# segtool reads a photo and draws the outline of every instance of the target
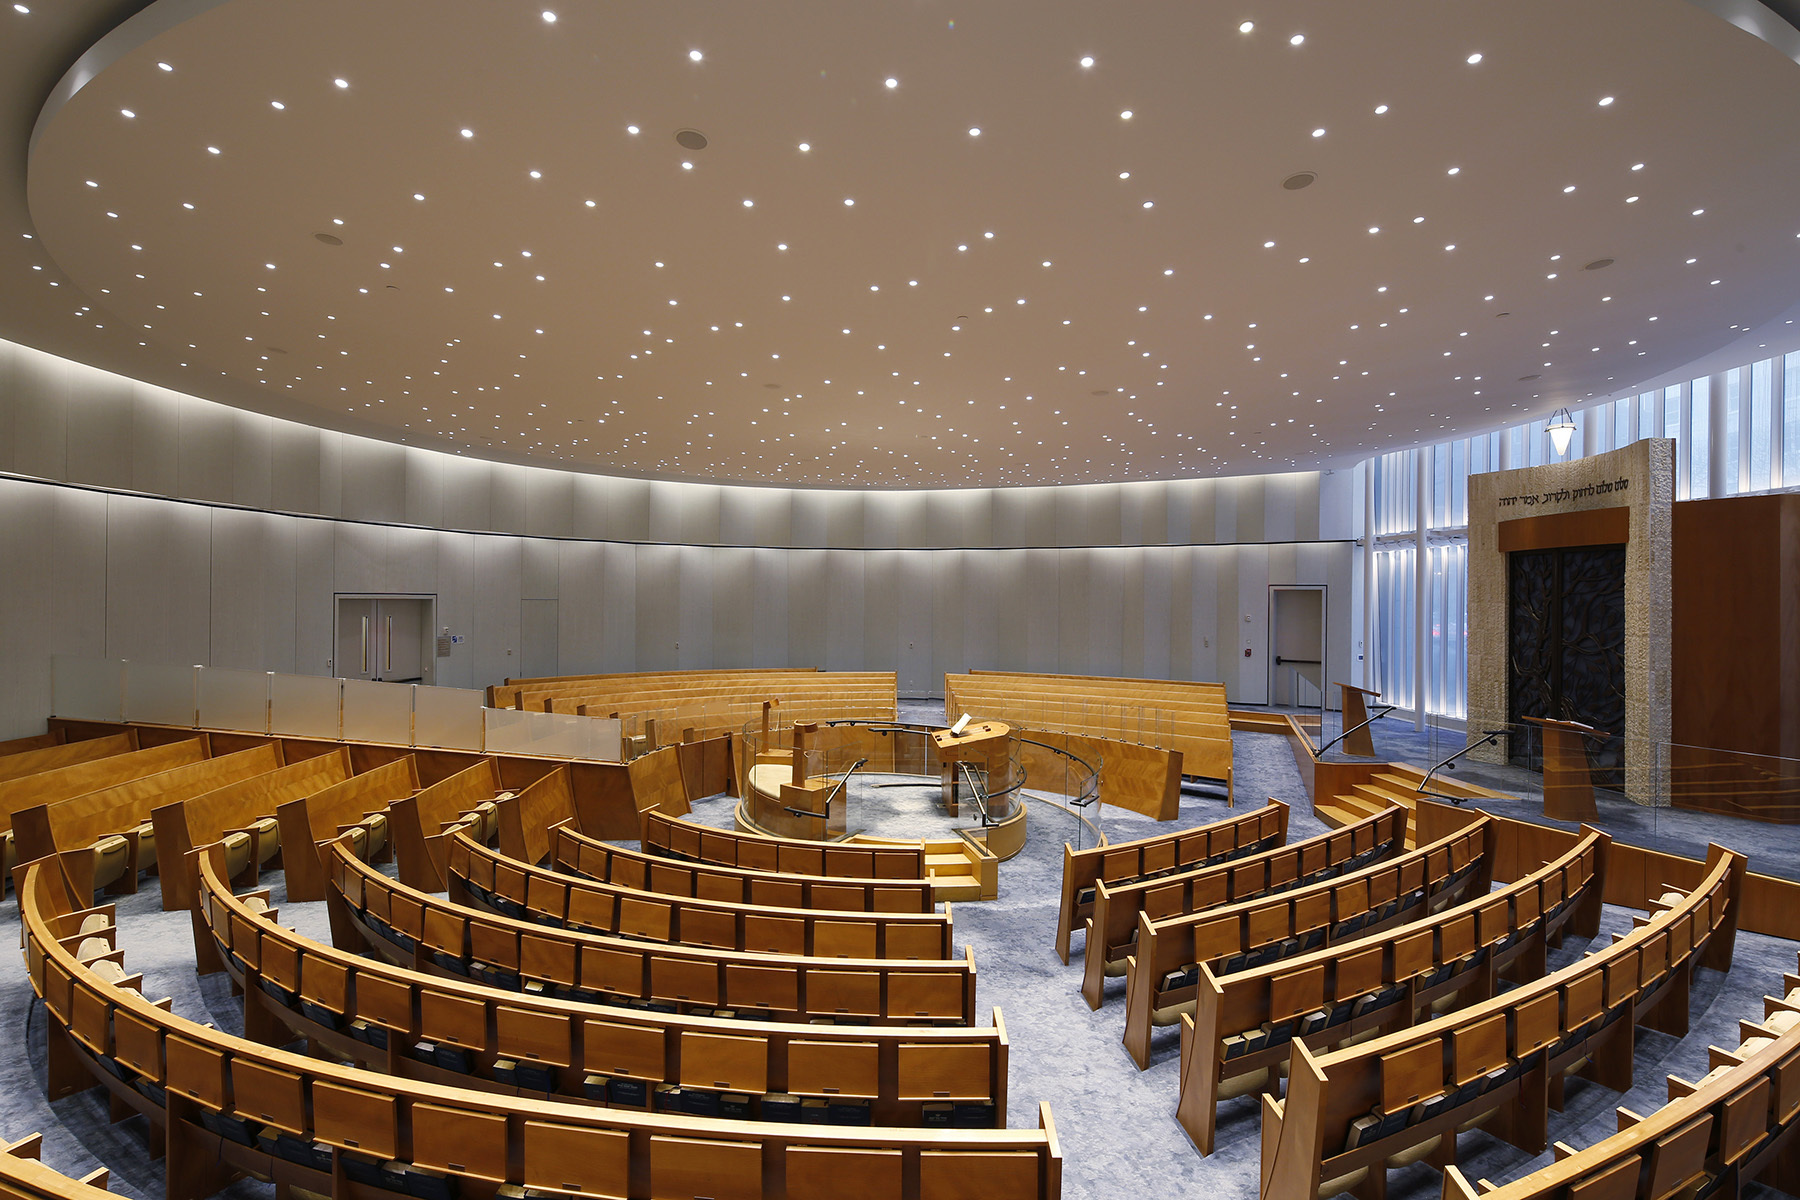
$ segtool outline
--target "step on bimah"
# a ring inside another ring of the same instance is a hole
[[[1488,891],[1492,878],[1494,823],[1484,815],[1470,815],[1470,822],[1424,847],[1352,872],[1244,901],[1156,922],[1141,913],[1137,950],[1128,960],[1123,1043],[1140,1070],[1148,1068],[1153,1027],[1177,1024],[1181,1016],[1195,1011],[1203,966],[1210,964],[1216,976],[1277,962],[1413,920]]]
[[[223,839],[230,853],[231,877],[253,886],[261,869],[280,864],[280,826],[274,814],[281,804],[322,791],[350,778],[354,774],[348,747],[341,747],[201,794],[190,799],[170,801],[153,808],[150,815],[162,861],[170,867],[161,874],[163,911],[182,911],[191,907],[195,884],[188,855],[191,850]]]
[[[929,880],[896,880],[788,875],[779,872],[693,864],[616,846],[581,833],[565,822],[552,828],[550,867],[561,873],[663,894],[787,908],[804,908],[864,912],[927,913],[934,911],[935,893]]]
[[[143,1115],[165,1166],[167,1200],[203,1200],[246,1175],[318,1195],[359,1196],[374,1190],[436,1200],[535,1194],[762,1197],[764,1179],[784,1180],[788,1200],[822,1200],[845,1192],[923,1200],[974,1191],[995,1200],[1053,1200],[1060,1195],[1060,1151],[1047,1105],[1039,1108],[1039,1129],[857,1128],[749,1121],[565,1103],[534,1096],[429,1084],[275,1048],[180,1017],[136,992],[107,982],[64,944],[85,919],[42,861],[23,870],[21,907],[27,969],[48,1014],[47,1090],[54,1096],[102,1086],[118,1112]]]
[[[1765,996],[1761,1020],[1740,1020],[1736,1048],[1709,1047],[1709,1070],[1698,1082],[1668,1075],[1665,1104],[1645,1115],[1621,1106],[1617,1110],[1618,1132],[1582,1150],[1556,1142],[1554,1163],[1499,1188],[1483,1179],[1473,1187],[1456,1166],[1445,1167],[1443,1200],[1472,1200],[1481,1195],[1506,1200],[1653,1200],[1676,1195],[1743,1196],[1753,1181],[1793,1194],[1800,1178],[1800,1002],[1800,977],[1790,974],[1783,979],[1784,996]]]
[[[450,835],[448,899],[454,904],[483,909],[517,919],[574,930],[653,941],[796,956],[944,960],[954,957],[950,905],[943,913],[857,914],[679,897],[578,878],[511,859],[458,831]]]
[[[1315,1055],[1302,1040],[1292,1042],[1285,1098],[1262,1095],[1262,1196],[1327,1197],[1355,1187],[1366,1194],[1383,1195],[1387,1171],[1422,1160],[1441,1169],[1457,1161],[1457,1133],[1477,1127],[1533,1156],[1548,1149],[1548,1112],[1562,1107],[1566,1074],[1576,1073],[1614,1091],[1627,1091],[1633,1080],[1633,1029],[1639,1024],[1678,1036],[1686,1032],[1690,984],[1695,966],[1729,970],[1745,857],[1713,845],[1698,884],[1688,893],[1670,889],[1671,900],[1617,939],[1556,972],[1410,1028]]]
[[[679,1092],[680,1112],[756,1120],[828,1118],[844,1124],[1005,1128],[1008,1042],[999,1009],[987,1027],[892,1027],[741,1020],[728,1009],[707,1015],[668,1013],[637,1005],[597,1005],[413,970],[306,939],[280,925],[265,895],[233,895],[218,863],[217,846],[195,855],[201,885],[194,925],[197,962],[203,974],[223,970],[244,993],[246,1037],[275,1046],[303,1036],[335,1057],[430,1083],[547,1095],[571,1101],[641,1109],[670,1102],[669,1090]]]
[[[1579,836],[1551,830],[1567,847],[1549,863],[1500,888],[1411,923],[1374,932],[1302,955],[1223,975],[1200,963],[1195,1013],[1181,1015],[1180,1084],[1176,1118],[1203,1155],[1212,1153],[1218,1104],[1234,1098],[1277,1092],[1292,1042],[1303,1037],[1314,1053],[1414,1022],[1418,1015],[1493,996],[1503,973],[1519,984],[1543,975],[1547,945],[1560,943],[1565,927],[1581,937],[1593,937],[1599,926],[1607,834],[1589,828]]]
[[[517,991],[531,991],[591,1002],[642,1001],[676,1012],[729,1009],[771,1019],[892,1025],[925,1024],[968,1026],[974,1023],[976,977],[972,948],[960,958],[942,961],[791,957],[650,942],[569,931],[458,907],[442,897],[407,888],[359,860],[346,845],[334,843],[328,903],[334,943],[349,950],[368,945],[392,961]]]
[[[1091,915],[1086,922],[1082,993],[1091,1008],[1098,1009],[1104,1001],[1104,980],[1125,974],[1125,960],[1136,943],[1140,915],[1164,919],[1315,882],[1401,851],[1406,828],[1405,812],[1395,808],[1301,842],[1281,845],[1250,855],[1176,871],[1165,876],[1111,883],[1103,880],[1095,884]]]
[[[1092,914],[1096,884],[1104,880],[1110,885],[1163,877],[1182,870],[1196,870],[1281,846],[1286,840],[1290,808],[1284,803],[1271,797],[1266,805],[1248,813],[1204,825],[1111,845],[1103,840],[1099,846],[1076,851],[1065,841],[1055,946],[1062,963],[1069,963],[1071,935]]]

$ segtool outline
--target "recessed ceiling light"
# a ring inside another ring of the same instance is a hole
[[[1265,249],[1274,248],[1276,244],[1274,240],[1264,241],[1263,246]]]
[[[1646,167],[1644,163],[1633,164],[1631,171],[1640,171]]]
[[[683,170],[693,170],[693,165],[691,161],[683,161],[680,165]]]
[[[1321,138],[1325,136],[1326,130],[1323,128],[1315,128],[1312,132],[1312,137],[1317,138]]]
[[[1296,33],[1289,38],[1290,45],[1298,46],[1303,44],[1305,40],[1304,34]]]
[[[811,148],[809,143],[803,142],[798,145],[798,149],[802,152],[809,152]]]
[[[1483,59],[1483,55],[1478,52],[1469,55],[1465,61],[1470,65],[1478,65]]]
[[[172,72],[174,68],[168,63],[159,61],[157,64],[158,68],[165,72]]]
[[[466,139],[474,137],[473,129],[463,128],[460,132],[462,137]]]
[[[1131,120],[1134,114],[1132,110],[1122,110],[1119,117],[1124,120]]]
[[[541,171],[534,169],[528,172],[531,179],[542,179]]]
[[[554,24],[557,19],[557,15],[554,11],[544,10],[541,15],[544,22]]]
[[[194,210],[195,205],[190,202],[184,202],[182,205],[183,208],[189,210]]]
[[[1614,101],[1614,97],[1610,96],[1604,96],[1598,102],[1598,106],[1605,107],[1612,105]]]
[[[978,127],[971,127],[968,132],[970,137],[979,137],[981,133],[981,129]]]
[[[1389,111],[1389,107],[1386,103],[1375,106],[1374,111],[1376,115],[1384,115]]]
[[[1564,194],[1568,194],[1573,193],[1576,189],[1576,185],[1567,185],[1562,189]]]
[[[29,7],[27,5],[20,3],[15,3],[13,6],[15,10],[21,14],[29,15],[30,11]]]
[[[1697,217],[1701,215],[1705,212],[1704,208],[1697,208],[1692,211],[1691,215]]]
[[[350,86],[348,80],[341,78],[337,78],[332,82],[340,89],[346,89]]]
[[[134,111],[122,108],[120,111],[121,115],[129,119],[134,119],[136,115]]]
[[[1372,226],[1367,230],[1371,235],[1380,233],[1380,227],[1376,226]]]
[[[853,198],[846,197],[844,201],[844,206],[854,206],[855,202]]]
[[[1092,56],[1084,56],[1079,61],[1079,65],[1084,68],[1090,68],[1094,65],[1095,61]]]
[[[1154,201],[1144,201],[1142,207],[1146,209],[1154,208]]]
[[[898,85],[898,80],[893,77],[887,77],[884,82],[887,89],[896,89]]]
[[[689,60],[697,63],[703,60],[703,52],[697,49],[691,49],[688,53]]]

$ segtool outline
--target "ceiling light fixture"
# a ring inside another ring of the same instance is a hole
[[[1554,450],[1559,455],[1567,454],[1576,425],[1567,407],[1555,410],[1547,421],[1545,427],[1550,436]]]

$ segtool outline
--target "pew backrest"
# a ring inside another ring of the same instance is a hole
[[[925,878],[924,853],[920,847],[868,846],[851,843],[825,843],[719,829],[674,818],[655,809],[644,812],[643,848],[648,852],[682,861],[799,875],[916,880]]]

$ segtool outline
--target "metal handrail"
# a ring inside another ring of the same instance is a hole
[[[1347,730],[1342,731],[1338,736],[1315,751],[1315,755],[1322,755],[1351,734],[1370,725],[1375,721],[1384,717],[1396,709],[1397,705],[1378,706],[1382,710],[1357,725]]]
[[[1426,792],[1425,787],[1438,770],[1447,768],[1454,769],[1454,764],[1457,759],[1476,748],[1497,742],[1500,737],[1505,736],[1510,737],[1512,730],[1505,728],[1482,731],[1483,735],[1478,741],[1468,744],[1432,766],[1422,779],[1415,789],[1416,793],[1430,798],[1446,800],[1460,806],[1468,797],[1454,797],[1432,792]]]
[[[831,802],[840,792],[844,791],[851,776],[867,762],[866,756],[852,764],[838,777],[837,782],[827,795],[824,802],[824,812],[820,813],[796,809],[790,806],[783,806],[790,815],[827,819]],[[822,777],[830,777],[828,772]]]
[[[986,791],[970,762],[964,761],[957,764],[979,813],[981,825],[985,827],[993,823],[988,809]]]

